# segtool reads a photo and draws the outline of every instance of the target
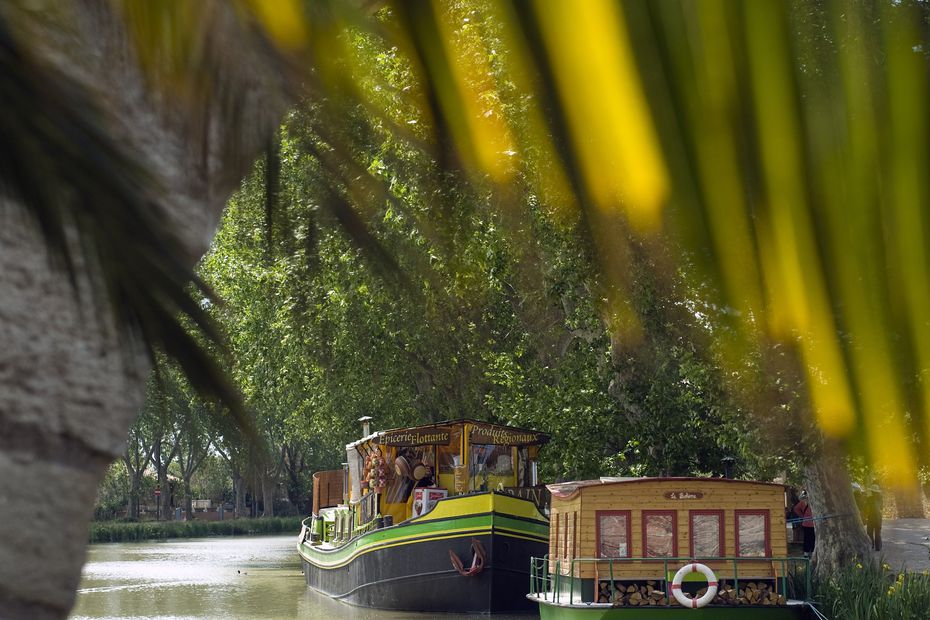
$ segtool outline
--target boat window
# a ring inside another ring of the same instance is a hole
[[[361,525],[369,523],[377,514],[377,510],[376,495],[373,493],[368,493],[358,502],[356,507],[358,518],[358,524]]]
[[[439,473],[448,474],[453,474],[456,466],[462,465],[461,450],[461,439],[462,431],[461,427],[454,427],[450,432],[450,441],[449,445],[438,445],[438,465]]]
[[[364,458],[354,447],[347,450],[347,459],[349,470],[349,476],[351,483],[351,488],[348,493],[350,501],[357,501],[362,497],[361,482],[361,477],[364,466]]]
[[[596,530],[597,552],[598,557],[631,557],[630,546],[631,519],[629,511],[596,511]]]
[[[393,476],[387,487],[385,497],[388,503],[403,503],[408,500],[412,491],[416,487],[434,486],[436,482],[435,467],[436,459],[433,445],[424,445],[392,448],[388,458],[393,468]]]
[[[644,557],[673,557],[677,555],[676,526],[676,513],[672,511],[643,511],[643,525]]]
[[[736,515],[736,537],[737,555],[741,557],[766,557],[768,553],[769,542],[768,535],[768,511],[743,511],[737,510]]]
[[[691,556],[700,558],[719,557],[724,557],[723,511],[690,511],[690,528]]]
[[[520,446],[517,451],[517,486],[532,486],[530,479],[530,466],[527,448],[524,446]]]
[[[399,450],[393,446],[388,449],[386,459],[391,469],[389,475],[387,488],[384,494],[384,500],[388,503],[403,503],[407,501],[415,485],[415,480],[405,474],[411,473],[409,467],[405,468],[398,466],[397,461]]]
[[[487,444],[471,444],[469,459],[470,471],[475,490],[489,490],[488,481],[489,476],[500,477],[512,477],[514,472],[511,446]]]

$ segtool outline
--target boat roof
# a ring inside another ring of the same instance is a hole
[[[491,429],[495,429],[517,433],[523,433],[535,435],[538,440],[531,442],[526,442],[540,445],[546,443],[551,439],[549,434],[529,429],[500,424],[469,418],[458,418],[460,419],[449,420],[421,425],[380,430],[346,445],[347,450],[372,441],[376,441],[388,433],[408,431],[427,431],[431,429],[468,424],[478,425]]]
[[[564,482],[545,485],[553,495],[564,499],[573,496],[582,489],[590,487],[630,484],[650,482],[678,482],[682,483],[715,482],[762,485],[782,488],[786,486],[779,483],[750,480],[744,480],[728,478],[704,477],[602,477],[598,479]]]

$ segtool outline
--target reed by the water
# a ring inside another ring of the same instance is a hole
[[[192,538],[216,536],[231,536],[294,533],[299,532],[302,517],[273,517],[250,519],[230,519],[219,521],[194,520],[188,521],[92,522],[89,539],[91,543],[120,542],[131,542],[175,538]]]

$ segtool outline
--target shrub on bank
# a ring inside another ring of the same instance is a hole
[[[109,522],[92,522],[90,532],[90,543],[117,542],[131,542],[175,538],[191,538],[217,536],[231,536],[294,533],[296,535],[301,526],[302,517],[275,517],[251,519],[231,519],[220,521],[179,521]]]
[[[930,604],[930,573],[924,571],[920,573],[906,572],[895,574],[887,564],[866,562],[844,568],[827,580],[816,583],[815,590],[819,608],[830,618],[841,618],[845,620],[926,620]]]

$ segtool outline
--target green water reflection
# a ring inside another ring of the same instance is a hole
[[[207,619],[305,619],[312,620],[346,618],[361,620],[414,618],[421,620],[436,615],[380,612],[348,606],[306,589],[297,556],[295,536],[196,539],[138,543],[91,545],[72,619],[103,619],[155,618],[168,620]],[[449,615],[450,619],[463,620],[469,616]],[[508,620],[496,615],[494,620]],[[516,616],[525,619],[533,616]]]

